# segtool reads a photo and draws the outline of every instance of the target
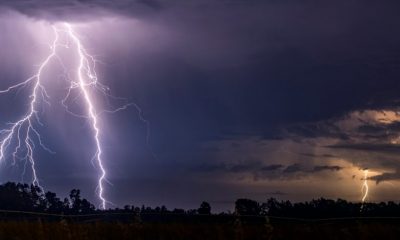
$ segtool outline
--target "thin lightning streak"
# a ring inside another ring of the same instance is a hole
[[[97,84],[97,79],[96,74],[94,70],[94,58],[88,54],[82,45],[79,39],[74,32],[69,24],[65,22],[65,26],[68,34],[76,45],[79,57],[78,78],[78,85],[84,97],[85,101],[87,105],[87,109],[92,125],[94,133],[94,137],[96,144],[96,152],[94,157],[96,160],[101,172],[100,177],[98,180],[98,189],[99,191],[98,196],[102,202],[101,207],[106,210],[106,200],[104,196],[104,183],[106,176],[106,172],[102,160],[102,150],[100,141],[99,137],[100,131],[98,124],[97,114],[88,90],[87,87]],[[71,88],[76,87],[72,83]],[[93,62],[93,66],[89,65]]]
[[[365,169],[364,172],[364,179],[363,184],[361,189],[363,196],[361,200],[362,203],[364,203],[368,195],[369,188],[368,184],[367,180],[368,182],[368,169]]]

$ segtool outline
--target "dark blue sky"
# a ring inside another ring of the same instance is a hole
[[[150,124],[149,141],[146,145],[146,124],[140,121],[137,109],[131,107],[125,111],[103,117],[104,130],[102,138],[111,185],[107,186],[107,197],[117,205],[134,204],[166,205],[172,207],[195,207],[205,199],[218,209],[229,209],[236,197],[245,197],[263,200],[271,196],[290,200],[304,200],[320,196],[358,200],[363,168],[371,169],[372,200],[398,200],[400,195],[392,191],[400,176],[400,166],[397,158],[399,121],[398,113],[400,68],[400,16],[397,11],[399,4],[395,1],[259,1],[255,0],[195,1],[116,1],[111,4],[107,1],[4,1],[0,2],[0,58],[0,87],[4,88],[29,76],[46,53],[43,38],[36,36],[38,28],[47,22],[68,21],[74,23],[87,48],[103,62],[98,68],[101,81],[110,87],[114,95],[124,97],[140,106]],[[62,195],[75,186],[82,189],[95,202],[96,171],[90,163],[90,155],[93,150],[87,124],[64,114],[55,107],[46,110],[43,116],[47,125],[43,131],[56,154],[38,153],[38,168],[45,187]],[[3,125],[19,114],[9,103],[13,100],[24,108],[23,92],[0,100]],[[19,171],[5,163],[2,180],[19,179]]]

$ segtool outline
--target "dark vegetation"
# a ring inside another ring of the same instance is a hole
[[[0,239],[156,239],[342,239],[375,239],[379,238],[394,239],[400,234],[400,204],[395,202],[379,203],[353,203],[342,200],[319,199],[300,203],[292,203],[288,201],[278,201],[272,198],[261,203],[248,199],[238,199],[235,203],[234,212],[213,214],[212,207],[208,202],[202,202],[198,208],[189,210],[177,209],[170,210],[163,206],[154,208],[143,206],[139,207],[127,206],[121,209],[117,208],[104,211],[97,209],[87,200],[81,197],[79,190],[73,189],[70,193],[68,198],[60,199],[55,193],[49,192],[44,193],[40,188],[25,184],[7,183],[0,186]]]

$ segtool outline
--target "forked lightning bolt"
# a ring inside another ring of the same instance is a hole
[[[48,95],[44,87],[41,83],[41,79],[42,71],[56,54],[56,49],[59,36],[54,27],[55,38],[51,47],[51,52],[45,60],[41,64],[36,74],[23,82],[9,87],[5,90],[1,90],[0,93],[7,93],[17,88],[25,86],[29,84],[33,84],[33,89],[30,96],[29,96],[31,100],[29,110],[22,118],[15,122],[11,123],[9,128],[1,129],[0,132],[2,138],[0,142],[0,160],[3,161],[5,157],[5,152],[14,139],[18,142],[12,153],[13,161],[15,164],[16,158],[25,159],[25,161],[29,161],[31,165],[33,179],[32,184],[41,188],[35,167],[35,161],[33,156],[33,152],[35,148],[35,143],[34,138],[36,137],[39,143],[45,150],[50,150],[42,144],[41,136],[35,128],[35,123],[41,124],[38,114],[37,106],[39,97],[41,97],[44,102],[47,102]],[[24,156],[17,155],[22,151],[26,152]]]
[[[363,184],[361,190],[361,191],[363,195],[361,201],[363,203],[364,203],[368,195],[369,188],[368,183],[368,169],[365,169],[364,172]]]
[[[71,90],[77,86],[78,86],[82,94],[87,105],[87,113],[90,119],[94,133],[94,137],[96,145],[96,152],[94,156],[101,171],[99,180],[98,181],[98,195],[102,203],[101,207],[104,209],[106,208],[106,200],[104,197],[104,190],[103,183],[106,176],[106,172],[103,165],[102,160],[102,151],[99,137],[100,131],[98,125],[97,113],[94,107],[93,102],[87,88],[92,86],[96,87],[98,85],[96,72],[94,71],[95,61],[93,57],[86,52],[81,43],[79,39],[74,32],[71,26],[67,23],[64,23],[68,34],[71,38],[76,46],[78,52],[79,60],[79,64],[77,74],[78,82],[71,82]]]
[[[68,112],[80,117],[84,117],[90,122],[96,147],[96,150],[92,160],[95,160],[100,171],[97,190],[102,209],[106,209],[107,200],[104,195],[104,183],[106,180],[106,171],[102,160],[103,154],[100,138],[100,130],[98,116],[103,112],[114,112],[125,109],[129,104],[114,110],[109,110],[97,111],[92,94],[94,89],[99,91],[107,96],[111,96],[106,92],[110,89],[98,82],[95,66],[96,62],[93,56],[88,53],[70,24],[65,23],[60,27],[53,26],[54,40],[50,47],[51,52],[40,65],[37,73],[23,82],[17,84],[0,91],[0,94],[8,93],[22,87],[33,86],[30,96],[30,106],[26,114],[17,121],[10,124],[10,127],[0,130],[0,160],[3,161],[7,156],[7,149],[12,148],[13,150],[11,154],[14,164],[17,159],[25,160],[25,163],[30,163],[33,177],[32,183],[41,188],[35,167],[34,151],[36,147],[35,143],[39,144],[42,148],[50,152],[52,151],[44,145],[38,130],[34,127],[41,124],[38,112],[38,107],[41,102],[49,104],[49,96],[42,82],[42,72],[54,58],[61,59],[57,54],[57,49],[63,47],[76,53],[78,57],[77,61],[78,65],[75,70],[76,76],[69,80],[70,86],[65,97],[62,102]],[[86,113],[83,115],[76,114],[70,111],[65,104],[74,89],[78,91],[82,97],[85,105]],[[64,44],[60,39],[60,34],[64,34],[69,39],[68,44]]]

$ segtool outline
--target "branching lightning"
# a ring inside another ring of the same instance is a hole
[[[102,203],[101,207],[104,209],[106,208],[106,200],[104,197],[104,190],[103,183],[106,176],[106,172],[103,165],[102,158],[102,151],[99,137],[100,131],[98,124],[97,114],[87,88],[92,85],[97,86],[97,78],[95,70],[94,71],[95,62],[94,58],[86,52],[81,43],[79,39],[73,31],[71,26],[67,23],[65,23],[68,35],[69,35],[75,44],[78,52],[79,58],[79,64],[77,73],[78,75],[78,83],[74,82],[71,82],[71,89],[78,86],[80,90],[84,97],[85,101],[87,105],[87,112],[91,121],[94,134],[94,138],[96,143],[96,152],[94,158],[97,162],[101,172],[100,177],[98,181],[98,189],[99,193],[98,195]],[[91,63],[93,64],[91,67]]]
[[[362,197],[361,202],[364,203],[368,195],[369,188],[368,183],[368,169],[364,169],[364,175],[362,189],[361,187]]]
[[[37,143],[44,149],[53,153],[49,148],[44,145],[40,134],[35,126],[42,125],[38,112],[38,108],[40,103],[50,104],[49,100],[50,98],[42,81],[42,75],[43,71],[55,57],[62,64],[61,57],[57,55],[57,49],[62,47],[74,52],[77,56],[77,60],[78,64],[74,72],[76,77],[67,78],[70,83],[67,93],[62,102],[67,111],[75,116],[83,117],[89,121],[92,130],[96,148],[92,161],[94,161],[99,169],[99,174],[97,190],[98,196],[101,202],[101,208],[106,209],[107,200],[104,195],[104,183],[106,180],[106,170],[103,163],[103,152],[100,138],[101,130],[99,126],[99,115],[104,112],[113,113],[123,110],[132,105],[138,109],[140,117],[142,120],[141,111],[136,104],[130,103],[113,110],[97,110],[92,95],[94,91],[99,91],[106,96],[110,96],[108,92],[109,88],[99,83],[95,69],[96,61],[94,57],[87,52],[78,36],[74,31],[71,25],[67,23],[63,23],[60,27],[53,26],[54,40],[50,46],[50,53],[40,65],[35,75],[20,83],[11,86],[4,90],[0,90],[0,94],[6,94],[19,88],[32,86],[29,108],[26,113],[18,120],[9,124],[9,128],[0,129],[0,161],[4,161],[7,157],[11,157],[14,164],[18,160],[24,160],[25,164],[30,163],[32,174],[32,184],[41,188],[35,165],[34,152]],[[75,88],[82,98],[85,105],[86,114],[78,114],[69,110],[66,103]],[[63,43],[60,39],[61,34],[65,35],[69,40],[67,44]],[[6,154],[8,149],[12,149],[11,155]]]
[[[41,64],[36,74],[23,82],[9,87],[5,90],[0,91],[0,93],[7,93],[17,88],[25,86],[32,83],[34,86],[30,96],[31,101],[29,110],[22,118],[15,122],[10,124],[11,128],[1,129],[0,132],[2,138],[0,142],[0,160],[3,161],[5,157],[5,152],[10,145],[13,139],[16,138],[17,144],[12,153],[13,161],[15,164],[16,159],[25,159],[25,161],[29,161],[31,165],[33,179],[32,184],[41,188],[35,167],[35,162],[33,154],[35,147],[35,143],[34,139],[35,137],[43,148],[50,151],[47,147],[43,145],[39,132],[35,129],[34,124],[35,123],[41,124],[38,114],[37,106],[39,96],[45,103],[49,97],[44,87],[41,83],[41,79],[42,71],[56,54],[56,49],[59,38],[58,32],[54,28],[55,38],[50,48],[51,52],[45,60]],[[25,156],[20,156],[19,154],[22,150],[23,147],[25,151]]]

